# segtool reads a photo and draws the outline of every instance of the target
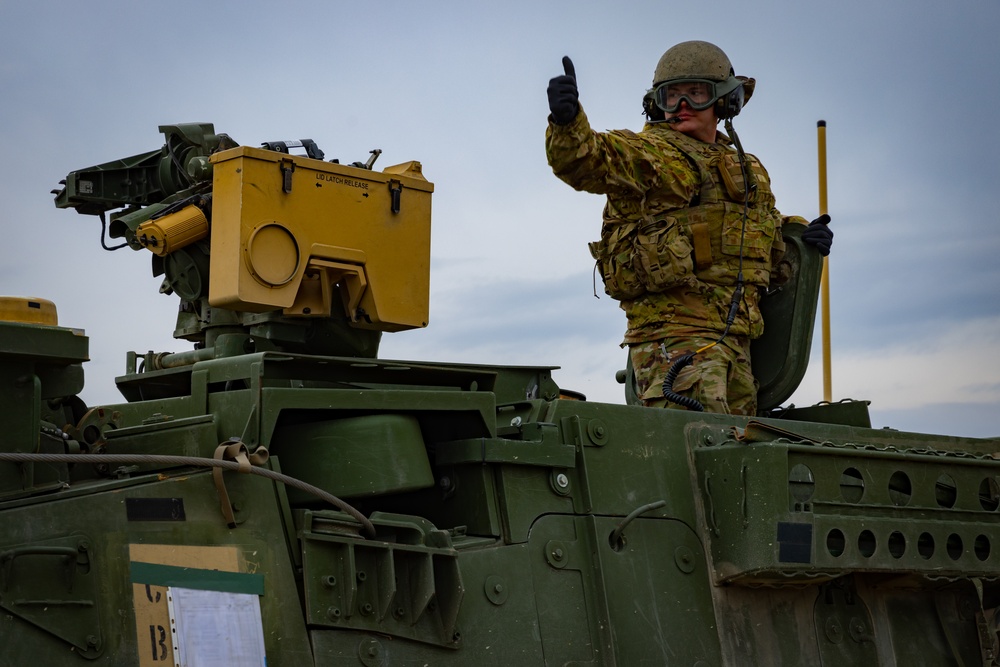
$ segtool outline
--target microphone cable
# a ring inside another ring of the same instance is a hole
[[[730,118],[725,118],[725,127],[735,146],[744,186],[743,214],[741,222],[738,267],[736,286],[730,304],[724,329],[719,339],[690,353],[681,356],[672,364],[664,380],[662,391],[666,400],[691,410],[701,412],[705,410],[703,404],[696,399],[673,392],[673,385],[680,371],[693,362],[695,356],[723,342],[735,320],[743,296],[744,288],[743,266],[745,235],[751,191],[756,189],[756,182],[751,185],[746,162],[746,155]],[[667,357],[665,344],[661,343],[661,353]]]

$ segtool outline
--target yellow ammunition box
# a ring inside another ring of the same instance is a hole
[[[380,172],[243,146],[214,154],[209,301],[212,306],[250,312],[263,312],[281,309],[288,315],[308,317],[337,316],[342,302],[344,314],[358,327],[391,331],[427,326],[429,305],[430,224],[432,184],[423,178],[418,161],[385,168]]]

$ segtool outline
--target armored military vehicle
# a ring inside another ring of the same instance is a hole
[[[803,409],[780,409],[802,378],[816,304],[818,261],[791,231],[780,280],[765,300],[768,334],[754,349],[762,413],[756,418],[596,403],[557,385],[549,368],[386,360],[377,355],[381,333],[427,326],[431,186],[417,161],[375,169],[376,150],[367,161],[339,165],[308,140],[241,146],[208,124],[162,126],[163,148],[70,173],[56,195],[57,206],[100,217],[108,236],[149,255],[164,292],[180,298],[175,337],[192,345],[183,352],[128,353],[117,405],[87,406],[80,398],[89,339],[58,321],[54,303],[13,297],[0,303],[0,407],[7,430],[0,449],[0,663],[7,665],[365,665],[683,665],[693,667],[732,665],[997,665],[1000,552],[1000,441],[872,430],[865,402],[826,403]]]

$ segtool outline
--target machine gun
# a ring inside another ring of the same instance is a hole
[[[196,343],[193,354],[146,356],[147,371],[258,350],[374,357],[381,333],[426,326],[428,318],[431,185],[422,175],[420,162],[412,161],[373,171],[377,150],[367,162],[347,165],[323,161],[324,154],[312,140],[265,142],[260,149],[239,145],[226,134],[216,134],[211,123],[159,126],[166,139],[161,149],[71,172],[56,192],[56,206],[103,218],[111,210],[108,233],[133,249],[152,251],[153,276],[164,276],[160,292],[181,297],[175,337]],[[303,147],[306,156],[291,155],[290,148]]]

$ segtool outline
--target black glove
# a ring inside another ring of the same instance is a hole
[[[550,79],[547,92],[552,121],[559,125],[567,125],[576,117],[579,111],[579,94],[577,86],[574,66],[569,56],[564,56],[562,60],[565,74]]]
[[[834,234],[827,226],[831,219],[828,214],[824,214],[812,221],[801,234],[801,239],[806,243],[815,247],[819,253],[823,256],[829,255],[832,244]]]

